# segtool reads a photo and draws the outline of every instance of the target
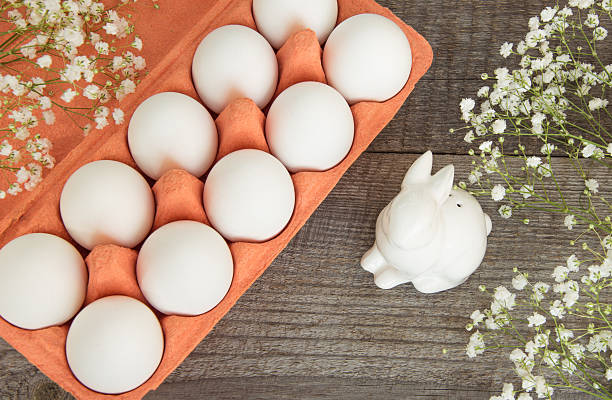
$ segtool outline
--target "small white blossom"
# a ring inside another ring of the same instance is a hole
[[[466,350],[466,354],[471,358],[475,357],[480,354],[484,353],[485,345],[483,336],[478,330],[471,335],[470,340],[467,346]]]
[[[528,317],[528,326],[531,327],[537,327],[542,325],[546,322],[546,318],[542,315],[534,311],[533,315]]]
[[[477,93],[477,96],[481,98],[486,97],[488,96],[490,88],[488,87],[490,86],[484,86],[480,88]]]
[[[523,290],[526,285],[528,284],[528,280],[526,278],[523,274],[518,274],[513,278],[512,282],[512,286],[517,290]]]
[[[509,219],[512,215],[512,209],[510,206],[506,205],[502,205],[498,210],[498,212],[502,218],[507,219]]]
[[[100,90],[99,86],[95,85],[89,85],[83,90],[83,95],[87,98],[91,100],[93,100],[97,99],[99,94]]]
[[[499,119],[495,121],[494,121],[492,125],[491,126],[493,133],[498,134],[504,133],[506,129],[506,121],[504,120]]]
[[[495,289],[494,296],[495,303],[499,304],[502,307],[508,310],[512,310],[516,303],[515,300],[516,295],[511,293],[505,286],[500,286]]]
[[[116,107],[113,111],[112,116],[114,121],[116,125],[119,125],[123,123],[124,121],[124,113],[121,109],[117,108]]]
[[[127,95],[135,92],[136,85],[135,84],[131,79],[126,79],[121,82],[119,89],[116,92],[116,98],[120,101]]]
[[[74,97],[78,95],[78,92],[70,88],[69,88],[62,94],[61,98],[64,102],[69,103],[74,99]]]
[[[548,163],[544,163],[540,165],[539,165],[537,169],[537,172],[544,177],[551,177],[552,175],[552,171],[551,167]]]
[[[562,319],[565,314],[565,308],[560,300],[555,300],[549,309],[550,314],[560,319]]]
[[[552,153],[556,148],[553,144],[547,143],[541,147],[540,152],[545,155],[551,155]]]
[[[505,58],[507,58],[512,52],[513,43],[506,42],[501,46],[500,51],[500,55]]]
[[[51,57],[47,54],[48,55],[44,55],[38,58],[36,62],[42,68],[48,68],[51,66],[52,62],[52,61]]]
[[[491,152],[492,146],[492,141],[484,141],[486,142],[482,142],[479,147],[479,150],[486,153]]]
[[[540,376],[536,376],[535,379],[535,389],[537,394],[539,398],[549,398],[553,395],[554,389],[547,384],[544,377]]]
[[[137,71],[142,70],[145,68],[146,68],[146,63],[145,59],[141,56],[136,56],[134,59],[134,67]]]
[[[140,51],[141,50],[142,50],[143,43],[141,39],[137,36],[136,36],[134,40],[134,41],[131,46],[135,48]]]
[[[542,164],[542,161],[540,157],[535,156],[531,156],[526,159],[526,163],[527,167],[534,168],[536,168]]]
[[[462,115],[462,119],[466,122],[470,120],[470,115],[469,115],[474,108],[475,104],[474,100],[470,98],[463,98],[460,104],[460,107]]]
[[[579,270],[580,263],[575,254],[571,254],[568,258],[567,257],[566,264],[570,272],[578,272]]]
[[[520,189],[519,188],[519,192],[525,200],[531,197],[533,193],[534,189],[533,185],[522,185]]]
[[[473,130],[469,130],[464,137],[464,141],[467,143],[472,143],[475,138],[474,132]]]
[[[95,43],[95,48],[98,53],[102,55],[108,55],[109,53],[109,44],[105,42],[101,41],[99,41]]]
[[[486,315],[479,311],[481,310],[476,310],[471,314],[470,318],[472,319],[474,325],[476,326],[484,320],[485,316]]]
[[[548,22],[552,20],[552,19],[555,15],[557,11],[555,8],[549,7],[547,7],[543,10],[542,10],[540,15],[542,22]]]
[[[569,270],[566,266],[557,266],[554,270],[552,274],[552,276],[555,280],[555,281],[559,283],[564,281],[568,278]]]
[[[575,216],[570,214],[566,216],[564,220],[564,224],[567,228],[568,230],[572,230],[574,226],[575,226],[577,222]]]
[[[597,14],[589,13],[584,23],[587,27],[592,28],[594,28],[598,26],[599,24],[599,18]]]
[[[603,40],[607,37],[608,33],[607,29],[604,28],[604,27],[598,26],[600,27],[595,28],[593,32],[593,39],[597,41],[599,41]]]
[[[593,111],[601,109],[607,107],[608,103],[608,100],[595,97],[596,98],[591,99],[588,104],[589,109]]]
[[[585,185],[589,192],[594,193],[598,193],[599,189],[599,184],[597,180],[592,178],[590,179],[585,180]]]
[[[494,201],[500,201],[505,198],[506,194],[506,190],[502,185],[498,184],[492,188],[491,192],[491,196]]]
[[[591,143],[589,143],[585,145],[585,146],[582,150],[582,154],[584,158],[588,158],[592,156],[597,148],[597,146]]]
[[[55,120],[55,115],[52,110],[48,110],[43,112],[43,117],[47,125],[51,125],[54,124]]]

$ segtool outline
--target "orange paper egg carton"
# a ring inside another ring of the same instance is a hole
[[[157,371],[146,383],[132,391],[114,396],[97,393],[85,387],[73,376],[66,361],[65,344],[69,324],[35,331],[19,329],[0,318],[0,335],[44,373],[79,399],[138,399],[158,387],[202,340],[284,248],[334,187],[344,173],[399,110],[419,79],[425,74],[432,62],[432,49],[424,38],[389,11],[372,0],[339,0],[338,23],[356,14],[377,13],[391,19],[403,30],[410,42],[413,60],[412,71],[408,82],[399,94],[384,103],[367,102],[357,103],[351,107],[355,123],[355,138],[350,153],[339,165],[325,172],[302,172],[292,175],[296,193],[295,211],[287,227],[276,238],[264,243],[230,243],[234,264],[234,278],[229,292],[220,304],[211,311],[196,317],[169,316],[159,315],[165,338],[164,355]],[[224,25],[239,24],[256,29],[251,10],[253,0],[220,0],[208,2],[194,2],[190,0],[172,0],[162,4],[162,10],[145,9],[137,18],[136,24],[150,53],[144,55],[156,63],[135,94],[127,98],[122,104],[127,116],[145,99],[157,93],[167,91],[181,92],[199,100],[191,80],[191,61],[197,45],[210,31]],[[23,203],[12,202],[10,211],[2,214],[0,221],[0,246],[21,235],[34,232],[51,233],[72,241],[62,223],[59,211],[59,199],[64,183],[75,170],[88,162],[104,159],[116,160],[137,168],[129,152],[127,141],[127,123],[95,137],[88,137],[69,151],[35,192],[25,197]],[[90,273],[86,304],[105,296],[117,294],[127,295],[146,302],[137,285],[135,270],[137,251],[112,245],[103,245],[95,248],[85,259]],[[156,202],[154,229],[173,221],[186,219],[208,223],[202,203],[203,181],[182,170],[171,170],[153,185]],[[265,114],[249,99],[240,99],[231,103],[216,119],[219,141],[218,159],[235,150],[249,148],[268,150],[264,134]],[[279,68],[279,81],[276,95],[293,84],[304,81],[326,82],[321,62],[322,50],[313,31],[306,30],[294,34],[277,53]],[[164,42],[164,29],[172,30],[173,24],[193,24],[176,43]],[[155,13],[164,13],[164,26],[155,25]],[[74,129],[67,125],[64,130]]]

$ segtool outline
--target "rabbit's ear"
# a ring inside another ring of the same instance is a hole
[[[402,188],[410,184],[423,183],[429,180],[431,173],[433,160],[433,156],[431,151],[427,151],[414,162],[407,172],[402,183]]]
[[[453,187],[454,173],[454,165],[447,165],[435,174],[431,179],[431,189],[435,199],[438,201],[438,204],[443,204],[448,198],[450,194]]]

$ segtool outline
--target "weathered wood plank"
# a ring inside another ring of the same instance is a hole
[[[397,116],[356,163],[289,246],[202,343],[149,399],[254,398],[428,398],[483,399],[500,390],[502,382],[513,377],[505,357],[489,355],[469,362],[462,352],[468,337],[463,328],[472,309],[486,307],[486,299],[475,294],[480,283],[493,287],[510,282],[513,266],[528,267],[532,276],[543,278],[567,255],[567,243],[574,236],[560,228],[563,220],[549,215],[531,216],[531,225],[494,218],[494,228],[485,260],[475,275],[462,286],[438,295],[421,295],[408,285],[388,292],[375,288],[370,275],[359,268],[359,257],[373,242],[375,218],[380,210],[396,193],[403,174],[417,155],[428,149],[448,156],[435,156],[435,169],[453,161],[459,178],[466,176],[468,170],[467,145],[447,133],[449,128],[461,126],[457,109],[461,97],[472,96],[482,83],[478,78],[480,72],[493,70],[502,60],[497,51],[503,41],[517,42],[525,32],[527,18],[539,12],[545,2],[501,0],[494,2],[464,1],[379,0],[430,40],[435,53],[434,64]],[[0,399],[66,399],[71,398],[0,339]],[[582,189],[581,183],[568,179],[564,181],[576,201]],[[610,174],[600,172],[602,187],[612,187]],[[494,215],[496,206],[490,199],[482,199],[483,207]],[[565,392],[558,399],[580,399],[585,397]],[[561,160],[557,172],[563,178],[569,175]],[[443,347],[451,351],[443,356]]]
[[[494,230],[485,260],[477,273],[463,286],[437,295],[421,295],[408,285],[391,291],[381,291],[374,286],[370,275],[359,268],[359,257],[373,242],[374,221],[379,211],[396,193],[404,172],[417,155],[389,154],[366,154],[357,161],[291,244],[204,341],[150,398],[200,398],[205,397],[236,398],[251,395],[257,398],[284,398],[295,395],[334,398],[343,393],[352,398],[364,398],[368,395],[483,398],[500,389],[503,381],[512,377],[503,357],[489,356],[469,362],[462,352],[467,338],[464,328],[470,310],[486,306],[486,299],[475,295],[479,283],[493,287],[510,282],[514,265],[529,267],[532,276],[546,277],[555,265],[562,262],[567,243],[572,237],[569,232],[552,228],[563,224],[561,220],[548,216],[536,217],[528,228],[516,220],[502,221],[494,216]],[[0,345],[0,383],[0,397],[30,398],[41,390],[57,389],[3,341]],[[434,169],[454,161],[458,177],[467,174],[468,156],[436,156]],[[557,171],[562,180],[569,171],[566,161],[559,159]],[[583,188],[568,180],[568,188],[576,197]],[[483,206],[493,214],[496,207],[492,200],[482,199]],[[610,186],[612,177],[602,179],[602,186]],[[532,252],[532,243],[539,243],[540,252]],[[66,395],[58,390],[56,399]],[[451,353],[442,356],[444,347]],[[524,262],[529,251],[529,263]]]

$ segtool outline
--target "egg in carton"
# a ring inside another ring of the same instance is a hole
[[[398,95],[385,102],[358,102],[350,107],[355,123],[355,137],[348,155],[338,165],[324,172],[298,172],[291,175],[295,191],[295,209],[287,225],[277,236],[263,243],[233,242],[228,245],[234,262],[233,280],[227,294],[215,308],[199,316],[166,315],[156,312],[164,335],[164,353],[158,368],[147,382],[132,391],[114,396],[121,399],[140,398],[160,384],[200,342],[282,250],[332,189],[344,173],[395,114],[432,63],[432,51],[426,40],[390,12],[371,0],[339,0],[339,22],[360,13],[376,13],[391,19],[401,28],[410,41],[413,64],[410,79]],[[82,165],[97,160],[115,160],[137,168],[128,148],[126,127],[96,136],[91,135],[69,153],[40,186],[37,196],[37,207],[21,207],[1,221],[0,245],[4,245],[14,238],[31,232],[47,232],[71,241],[58,212],[61,190],[68,177]],[[169,51],[141,84],[137,93],[123,103],[128,116],[143,101],[156,93],[167,91],[180,92],[198,100],[190,75],[191,56],[200,40],[217,27],[235,23],[256,29],[251,0],[229,0],[222,2],[222,9],[203,15],[185,37]],[[104,398],[108,397],[84,387],[72,374],[66,360],[65,347],[69,324],[31,331],[17,328],[0,318],[0,335],[48,376],[78,398]],[[136,274],[137,250],[114,245],[98,245],[85,258],[89,276],[85,305],[107,296],[122,295],[147,303],[138,285]],[[167,171],[152,187],[156,202],[153,230],[174,221],[189,220],[209,224],[202,202],[204,182],[184,170]],[[241,149],[269,150],[264,136],[265,114],[253,101],[239,98],[231,103],[214,119],[220,140],[217,158]],[[279,81],[275,96],[293,84],[306,81],[326,82],[321,60],[322,50],[314,32],[306,30],[293,34],[276,55],[279,66]],[[167,24],[184,22],[180,19]],[[185,2],[185,7],[190,7],[191,2]]]

